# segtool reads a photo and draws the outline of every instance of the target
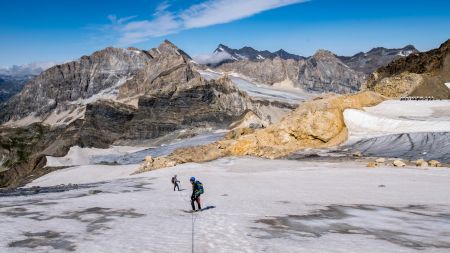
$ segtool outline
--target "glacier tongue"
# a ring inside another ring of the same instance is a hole
[[[309,93],[305,92],[299,88],[291,88],[272,86],[264,84],[259,83],[254,81],[249,78],[237,73],[231,72],[230,73],[226,73],[230,79],[239,89],[248,93],[251,97],[269,100],[272,101],[277,101],[289,103],[294,104],[298,104],[302,102],[315,96],[315,93]],[[209,69],[207,70],[197,70],[204,78],[208,80],[215,79],[219,78],[225,74],[225,73],[214,71]]]

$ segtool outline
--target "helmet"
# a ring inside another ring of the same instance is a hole
[[[190,180],[191,182],[195,182],[195,177],[191,177]]]

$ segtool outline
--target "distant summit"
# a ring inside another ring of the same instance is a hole
[[[394,60],[399,58],[408,56],[411,54],[420,52],[412,45],[408,45],[403,48],[395,49],[389,49],[382,47],[378,47],[374,48],[367,52],[361,52],[356,54],[352,56],[338,56],[339,59],[353,69],[362,72],[366,74],[370,74],[380,67],[385,66]]]
[[[267,59],[273,59],[277,57],[286,60],[291,59],[296,60],[303,59],[304,57],[286,52],[285,50],[281,49],[275,52],[271,52],[267,50],[260,51],[248,46],[243,47],[239,49],[233,49],[223,44],[219,44],[217,48],[214,50],[213,54],[222,54],[224,53],[229,55],[228,61],[246,60],[255,61],[259,61]]]

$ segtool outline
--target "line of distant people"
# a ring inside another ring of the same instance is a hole
[[[409,96],[405,97],[400,97],[400,101],[426,101],[437,100],[432,96]]]

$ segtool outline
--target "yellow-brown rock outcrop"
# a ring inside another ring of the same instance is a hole
[[[272,159],[279,158],[300,150],[307,148],[323,148],[338,145],[347,139],[347,131],[343,117],[343,111],[349,108],[360,109],[367,106],[373,106],[383,101],[384,97],[374,92],[365,91],[357,94],[349,95],[332,95],[306,102],[301,105],[295,110],[276,123],[271,125],[264,129],[257,130],[252,133],[230,136],[226,139],[209,144],[196,147],[191,147],[178,149],[168,156],[156,158],[155,161],[146,166],[141,166],[139,172],[165,167],[173,166],[177,164],[189,162],[203,162],[212,160],[226,156],[240,156],[249,155]]]

